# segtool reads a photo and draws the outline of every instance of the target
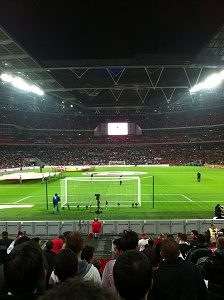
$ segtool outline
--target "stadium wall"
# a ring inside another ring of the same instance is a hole
[[[102,234],[105,235],[117,235],[121,234],[125,230],[132,230],[140,234],[144,232],[150,235],[157,235],[161,233],[168,234],[175,234],[180,232],[188,234],[193,230],[198,230],[198,232],[203,233],[213,224],[214,220],[212,219],[198,220],[200,219],[193,219],[191,220],[164,220],[160,221],[146,220],[128,220],[130,221],[118,220],[115,221],[111,220],[107,220],[103,221]],[[0,222],[0,231],[8,231],[9,235],[16,236],[19,230],[22,231],[26,231],[27,235],[31,236],[46,237],[54,237],[59,235],[67,231],[78,231],[83,234],[88,235],[91,231],[91,225],[92,221],[87,220],[73,221],[20,221]],[[224,228],[224,220],[220,219],[215,221],[216,226],[221,229]]]

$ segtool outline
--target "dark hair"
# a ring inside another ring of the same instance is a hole
[[[41,248],[36,244],[31,241],[27,241],[15,247],[6,258],[4,265],[4,275],[6,284],[10,292],[15,295],[21,295],[27,293],[33,293],[37,287],[39,282],[42,278],[44,273],[43,264],[43,260]]]
[[[219,247],[224,246],[224,237],[222,236],[220,237],[218,237],[217,242],[217,246]]]
[[[49,240],[47,241],[45,246],[46,250],[52,250],[53,248],[53,241],[51,240]]]
[[[137,248],[138,244],[138,234],[135,232],[131,230],[129,231],[125,231],[125,232],[121,239],[121,250],[125,251],[128,250],[133,250]]]
[[[78,269],[78,261],[77,257],[71,249],[63,249],[59,251],[59,252],[55,257],[55,266],[54,271],[60,281],[60,282],[64,282],[65,280],[74,276]]]
[[[15,240],[14,247],[14,248],[23,243],[31,240],[29,237],[24,235],[25,236],[22,236]]]
[[[23,232],[19,230],[17,234],[17,237],[25,235],[24,232]]]
[[[92,258],[93,258],[94,252],[94,247],[86,245],[83,249],[81,254],[81,258],[82,260],[85,259],[89,264]]]
[[[80,254],[78,253],[83,250],[83,239],[82,235],[78,232],[74,232],[76,231],[69,233],[66,238],[65,247],[71,249],[76,255]]]
[[[201,234],[198,234],[198,236],[197,243],[201,245],[204,245],[206,243],[206,239],[205,235]]]
[[[69,234],[73,231],[65,231],[64,233],[63,231],[63,235],[65,239],[66,239],[66,238],[68,235]]]
[[[8,232],[7,231],[3,231],[2,234],[2,238],[8,238]]]
[[[148,242],[148,246],[153,247],[154,243],[155,242],[151,239],[149,239]],[[147,245],[147,244],[146,243],[146,245]]]
[[[183,233],[182,234],[181,232],[180,237],[181,240],[186,242],[187,240],[187,234]]]
[[[39,245],[40,241],[40,238],[38,237],[33,237],[31,240]]]
[[[173,235],[174,234],[167,234],[167,236],[165,237],[170,238],[174,238]]]
[[[94,282],[90,281],[86,281],[82,279],[75,279],[71,278],[73,279],[69,279],[62,283],[49,290],[42,296],[37,299],[40,300],[75,300],[79,299],[84,300],[91,300],[95,299],[100,300],[115,300],[118,298],[107,289],[98,285],[94,284]]]
[[[176,259],[179,255],[179,244],[172,238],[166,238],[162,241],[161,246],[161,254],[164,259],[168,261],[172,261],[176,260]]]
[[[118,238],[114,240],[113,241],[113,245],[115,245],[118,251],[121,251],[121,242],[122,238]]]
[[[152,267],[146,256],[142,253],[136,250],[127,250],[121,255],[117,258],[113,270],[113,274],[115,286],[120,296],[126,300],[134,300],[143,299],[146,294],[150,288],[152,279]]]
[[[194,233],[192,234],[198,237],[198,231],[196,230],[191,230],[191,233]]]

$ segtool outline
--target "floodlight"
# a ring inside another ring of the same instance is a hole
[[[195,85],[190,89],[190,94],[195,93],[201,90],[210,89],[214,88],[220,84],[224,78],[224,70],[218,73],[215,73],[206,78],[203,82],[200,83]]]
[[[13,77],[12,75],[4,73],[3,72],[0,76],[0,77],[3,81],[11,84],[15,87],[19,89],[23,90],[27,92],[31,92],[36,94],[40,96],[44,95],[44,91],[39,88],[39,87],[35,85],[31,85],[23,79],[22,78],[17,76]]]
[[[19,89],[21,89],[25,91],[28,91],[29,90],[29,86],[24,80],[19,77],[14,77],[12,83],[13,86]]]
[[[220,75],[215,73],[216,74],[213,74],[207,78],[204,82],[204,88],[210,89],[215,87],[220,84],[222,80]]]
[[[12,76],[8,74],[2,73],[1,76],[0,76],[3,81],[11,83],[9,82],[12,82],[13,78]]]
[[[42,91],[38,86],[32,85],[30,87],[30,91],[40,96],[44,95],[43,89]]]

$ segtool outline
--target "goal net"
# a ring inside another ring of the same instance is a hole
[[[130,177],[121,176],[123,177],[109,177],[68,177],[60,180],[61,190],[61,207],[84,207],[86,206],[97,207],[97,194],[99,194],[100,207],[123,207],[135,205],[136,206],[141,206],[141,184],[140,177],[136,176]]]

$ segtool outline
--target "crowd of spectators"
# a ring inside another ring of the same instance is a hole
[[[133,122],[139,125],[143,134],[134,136],[94,136],[94,130],[101,122],[115,121],[105,116],[65,115],[35,112],[5,111],[0,112],[1,123],[0,128],[0,168],[17,167],[23,167],[29,165],[30,158],[38,158],[46,165],[107,165],[111,161],[120,161],[130,164],[138,165],[143,164],[160,164],[183,165],[190,164],[194,165],[211,164],[223,164],[224,150],[223,146],[224,136],[224,120],[223,107],[219,108],[192,111],[167,113],[157,113],[141,116],[135,115],[125,119],[117,117],[116,121],[122,121]]]
[[[170,144],[177,143],[192,143],[209,142],[224,141],[224,124],[223,126],[207,128],[195,128],[171,129],[142,130],[142,135],[112,136],[94,136],[93,131],[82,131],[78,132],[68,131],[26,131],[10,132],[6,134],[0,134],[0,144],[20,144],[29,145],[33,144],[40,145],[81,145],[114,145],[120,143],[128,145],[149,144],[162,144],[166,143]]]
[[[223,113],[223,108],[217,108],[211,109],[188,111],[177,112],[165,113],[158,113],[149,115],[147,118],[142,118],[140,115],[137,119],[137,122],[141,128],[164,128],[181,127],[204,126],[219,124],[224,124]]]
[[[1,124],[12,124],[29,129],[51,129],[76,130],[74,129],[83,130],[94,130],[100,123],[115,122],[133,122],[138,124],[142,129],[159,128],[184,127],[201,126],[206,126],[220,124],[224,123],[224,107],[210,108],[178,112],[161,113],[157,112],[156,113],[134,114],[128,114],[125,116],[111,116],[98,114],[94,115],[74,114],[47,113],[35,112],[27,112],[19,110],[2,110],[0,114]]]
[[[61,236],[52,239],[41,245],[39,237],[32,238],[28,237],[25,232],[19,232],[16,238],[6,242],[7,231],[2,233],[1,245],[5,245],[3,250],[5,254],[0,266],[0,299],[37,299],[41,300],[62,299],[66,300],[75,299],[92,299],[113,300],[117,299],[136,300],[154,300],[170,299],[181,300],[185,299],[210,300],[223,300],[224,286],[224,244],[223,229],[219,229],[214,224],[204,233],[199,233],[193,229],[190,237],[183,233],[165,235],[161,233],[158,237],[144,233],[140,236],[132,230],[125,230],[120,236],[113,240],[114,252],[114,257],[107,262],[102,271],[97,268],[92,260],[94,249],[88,246],[88,240],[84,243],[84,238],[80,232],[66,232]],[[57,252],[53,250],[57,244]]]
[[[62,146],[37,146],[39,147],[22,145],[14,146],[0,146],[0,167],[1,169],[13,167],[23,167],[31,165],[31,161],[35,159],[41,160],[46,165],[56,166],[61,165],[107,165],[112,161],[119,161],[128,165],[130,164],[135,165],[159,164],[182,165],[203,165],[204,163],[213,164],[223,164],[224,145],[221,141],[220,143],[188,144],[164,144],[161,148],[161,145],[136,145],[135,147],[123,145],[106,146],[102,145],[94,146],[87,146],[83,145],[78,147]]]

